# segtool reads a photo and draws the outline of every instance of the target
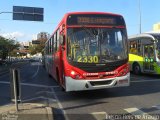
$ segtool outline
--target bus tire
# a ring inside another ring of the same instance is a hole
[[[134,63],[133,66],[133,73],[137,75],[141,73],[141,69],[139,64],[138,63]]]
[[[65,79],[64,72],[62,72],[62,81],[64,85],[62,85],[62,91],[66,92],[64,91],[66,91],[65,87],[66,87],[65,83]]]
[[[48,74],[49,78],[52,78],[52,76],[49,72]]]
[[[62,84],[62,81],[59,79],[61,79],[59,74],[58,67],[56,70],[57,81],[59,85],[61,90],[64,91],[65,91],[65,89]]]
[[[52,78],[52,76],[48,67],[47,68],[49,78]]]
[[[59,85],[60,83],[60,81],[59,78],[60,80],[58,68],[56,68],[56,80],[58,83]]]

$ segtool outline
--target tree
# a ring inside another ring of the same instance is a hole
[[[11,55],[13,50],[16,49],[20,48],[19,47],[19,43],[16,41],[12,39],[7,39],[1,36],[0,37],[0,57],[2,60],[6,59],[6,57]]]
[[[5,38],[0,36],[0,57],[2,60],[6,58],[7,51],[5,46],[6,42],[6,39]]]
[[[46,38],[42,38],[37,40],[41,42],[40,43],[29,47],[30,54],[33,55],[37,53],[41,53],[45,46],[45,42],[48,40]]]

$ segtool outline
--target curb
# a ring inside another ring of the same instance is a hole
[[[28,111],[29,109],[27,110],[26,108],[26,106],[31,106],[31,109],[33,107],[32,111],[36,105],[36,107],[41,109],[42,107],[43,111],[46,111],[46,119],[49,120],[54,120],[53,114],[53,110],[52,109],[54,108],[48,107],[42,104],[35,103],[31,104],[33,103],[24,103],[26,104],[22,104],[18,105],[21,106],[20,112],[22,108],[23,110],[25,106],[25,110],[26,110]],[[20,114],[15,111],[15,107],[14,104],[9,104],[7,105],[1,106],[0,111],[0,116],[4,117],[5,115],[10,114],[15,116],[18,117],[18,113],[20,116],[21,112],[20,113]],[[22,116],[25,112],[25,111],[23,111]],[[27,112],[26,112],[26,116],[27,114]]]
[[[51,107],[46,107],[47,112],[48,116],[48,120],[54,120],[53,111]]]
[[[11,110],[15,109],[15,106],[13,104],[9,104],[7,105],[1,106],[0,109],[0,114],[2,114]],[[5,108],[6,108],[6,109],[5,110]]]

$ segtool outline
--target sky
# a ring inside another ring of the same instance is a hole
[[[91,11],[98,12],[109,12],[119,14],[121,14],[124,18],[126,22],[128,35],[138,34],[139,32],[139,14],[139,1],[140,1],[141,16],[142,32],[145,32],[152,31],[153,27],[153,24],[159,23],[160,21],[160,14],[159,16],[160,9],[159,4],[160,6],[160,0],[4,0],[0,0],[0,12],[12,12],[13,8],[13,6],[21,6],[36,7],[40,7],[44,8],[44,21],[40,22],[12,20],[12,13],[6,13],[0,14],[0,35],[1,35],[7,38],[11,38],[21,42],[26,41],[31,41],[32,39],[36,39],[37,34],[41,32],[47,32],[50,34],[52,34],[54,30],[57,26],[58,24],[61,20],[65,13],[71,12],[86,11],[93,12]]]

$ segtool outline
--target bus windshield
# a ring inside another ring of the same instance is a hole
[[[152,34],[150,35],[154,36],[154,37],[156,41],[156,55],[158,59],[159,62],[160,60],[160,34]]]
[[[160,62],[160,39],[156,39],[158,40],[157,44],[156,53],[157,51],[157,56]]]
[[[78,28],[68,28],[67,39],[67,53],[68,59],[74,61],[74,62],[93,63],[103,63],[112,62],[125,59],[128,57],[127,44],[127,36],[126,31],[125,29],[115,28],[95,28],[82,27]]]

